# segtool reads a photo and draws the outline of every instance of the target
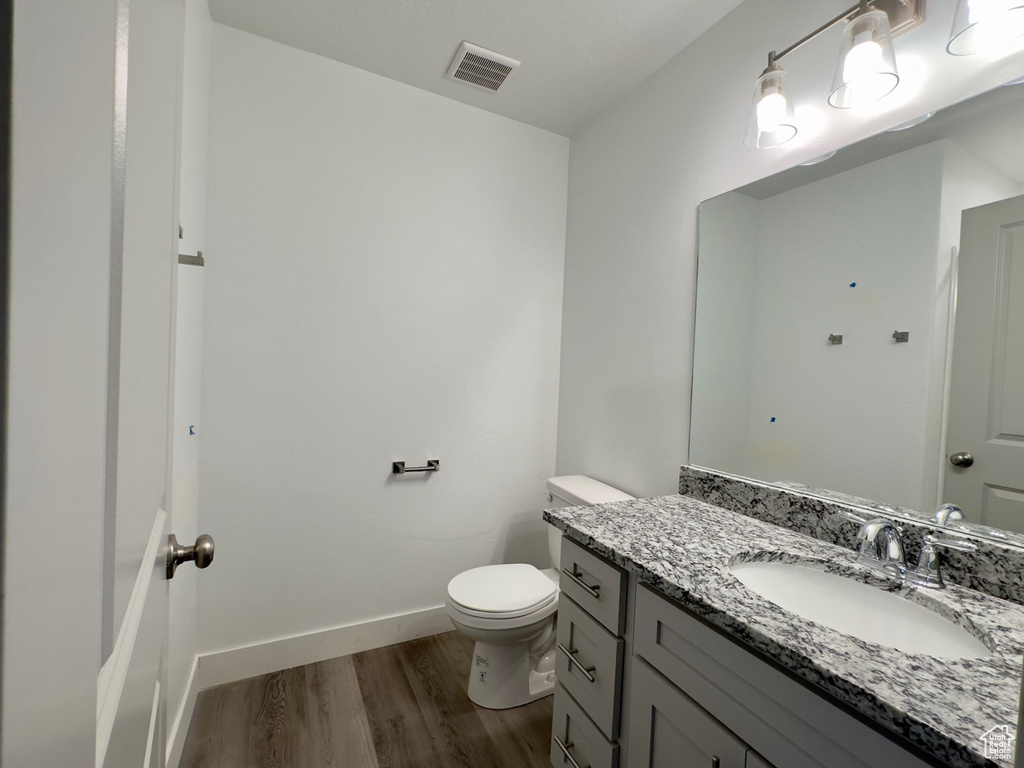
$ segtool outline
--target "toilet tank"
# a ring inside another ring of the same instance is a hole
[[[633,497],[619,490],[587,476],[576,475],[548,478],[547,487],[549,502],[548,508],[597,504],[633,499]],[[554,526],[549,526],[548,536],[549,550],[553,567],[557,570],[560,566],[560,547],[561,531]]]

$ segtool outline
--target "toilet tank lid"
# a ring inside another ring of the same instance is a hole
[[[569,475],[549,478],[547,482],[547,490],[554,496],[572,505],[585,505],[605,503],[633,499],[634,497],[590,477],[581,475]]]

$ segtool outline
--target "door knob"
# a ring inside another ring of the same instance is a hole
[[[958,452],[949,456],[950,463],[958,467],[967,468],[973,465],[974,459],[970,453],[966,452]]]
[[[169,547],[167,557],[167,579],[173,578],[177,566],[185,562],[194,561],[197,568],[203,569],[209,566],[213,561],[215,547],[213,538],[206,534],[198,536],[193,546],[181,546],[173,533],[168,538]]]

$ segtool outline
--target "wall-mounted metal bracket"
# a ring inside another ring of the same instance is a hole
[[[843,334],[829,334],[828,339],[829,344],[834,345],[841,345],[843,342]]]
[[[892,338],[898,343],[909,342],[909,331],[893,331]]]
[[[178,263],[181,265],[188,265],[201,267],[205,266],[205,261],[202,250],[199,250],[195,256],[184,254],[179,254],[178,259]]]

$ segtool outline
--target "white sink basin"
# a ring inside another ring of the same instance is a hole
[[[749,589],[778,606],[803,618],[869,642],[898,649],[903,652],[949,658],[983,658],[991,655],[990,649],[974,635],[935,612],[899,596],[858,581],[798,564],[775,562],[742,562],[731,566],[731,573]]]

